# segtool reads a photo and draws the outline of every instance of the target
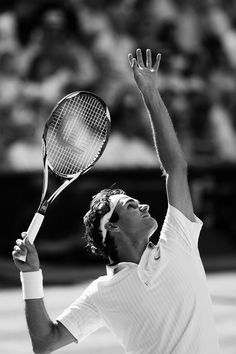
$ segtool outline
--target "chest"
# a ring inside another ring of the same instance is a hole
[[[129,318],[132,314],[132,318],[140,318],[142,315],[144,319],[151,316],[156,316],[160,317],[162,313],[167,313],[172,306],[180,307],[184,306],[187,301],[193,297],[196,291],[196,285],[189,267],[179,267],[172,262],[162,262],[159,260],[154,262],[152,267],[139,269],[133,269],[122,281],[106,286],[100,288],[96,298],[96,304],[103,314],[110,316],[122,316],[122,318]]]

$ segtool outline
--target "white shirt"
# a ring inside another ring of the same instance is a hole
[[[162,228],[159,243],[155,246],[150,242],[142,256],[139,264],[124,262],[118,264],[118,271],[108,267],[108,274],[93,281],[81,296],[57,318],[72,334],[79,341],[102,326],[107,326],[115,335],[128,354],[219,354],[218,339],[214,322],[211,299],[208,291],[205,273],[198,250],[198,237],[203,223],[196,216],[196,222],[192,222],[174,207],[169,205],[166,217]]]

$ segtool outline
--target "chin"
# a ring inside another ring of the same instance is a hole
[[[158,227],[158,223],[155,218],[151,217],[150,218],[150,219],[153,225],[154,228],[155,226],[155,231]]]
[[[154,218],[150,217],[150,236],[149,236],[150,238],[153,234],[158,228],[158,224],[156,220]]]

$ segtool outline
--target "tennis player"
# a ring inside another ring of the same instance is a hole
[[[159,53],[153,65],[150,49],[146,50],[146,60],[144,64],[142,52],[138,48],[135,58],[129,53],[129,62],[133,72],[135,81],[149,113],[150,122],[156,151],[160,159],[165,177],[168,202],[168,208],[158,243],[155,245],[148,240],[158,227],[157,221],[149,214],[149,206],[128,195],[121,189],[109,189],[103,190],[93,197],[89,210],[84,218],[86,230],[85,237],[93,252],[104,255],[108,259],[107,274],[93,281],[83,294],[53,322],[46,311],[43,299],[42,273],[37,252],[35,246],[30,244],[26,236],[24,240],[18,239],[12,255],[16,265],[20,269],[25,305],[25,311],[30,335],[35,353],[50,353],[59,348],[72,342],[79,342],[102,326],[108,327],[115,335],[127,354],[219,354],[218,337],[214,322],[211,299],[208,290],[205,273],[198,250],[198,237],[203,224],[194,213],[187,178],[187,165],[184,158],[167,110],[161,98],[158,88],[159,81],[158,72],[161,57]],[[26,264],[17,260],[16,256],[24,253],[27,248],[28,255]]]

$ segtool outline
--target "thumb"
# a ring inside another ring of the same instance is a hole
[[[29,239],[28,234],[27,232],[22,232],[21,235],[23,239],[24,244],[29,247],[31,246],[32,248],[33,244]]]
[[[22,232],[21,235],[22,238],[25,239],[27,235],[27,232]]]
[[[132,68],[134,71],[135,72],[137,68],[138,67],[136,58],[133,58],[132,61]]]
[[[24,238],[24,241],[23,241],[27,249],[30,250],[34,249],[34,245],[30,242],[28,237],[27,234]]]
[[[128,60],[131,67],[132,69],[132,63],[133,59],[132,61],[133,57],[132,53],[129,53],[128,56]]]
[[[133,69],[134,71],[135,67],[137,67],[137,61],[136,60],[130,52],[128,56],[129,63],[132,69]]]

